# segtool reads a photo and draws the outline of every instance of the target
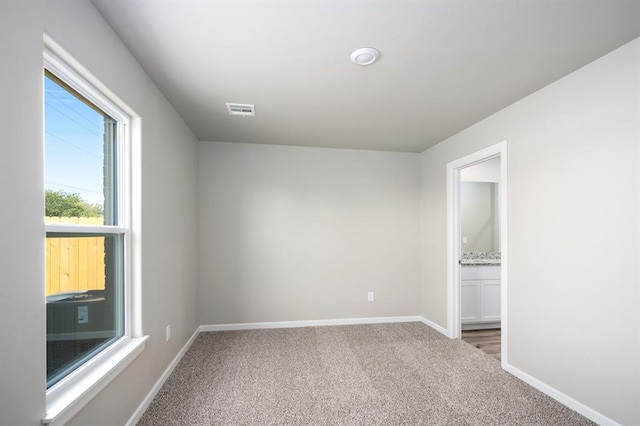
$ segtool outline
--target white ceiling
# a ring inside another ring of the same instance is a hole
[[[200,140],[420,152],[640,35],[640,0],[199,0],[91,0]],[[362,68],[349,61],[350,53],[358,47],[375,47],[382,53],[378,62]],[[256,104],[256,117],[247,118],[228,115],[224,102]]]

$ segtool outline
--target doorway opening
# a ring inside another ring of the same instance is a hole
[[[448,330],[451,338],[460,338],[463,330],[477,330],[474,340],[479,344],[486,344],[489,353],[501,361],[503,368],[508,362],[508,307],[507,195],[507,145],[505,141],[451,162],[447,166],[447,187],[448,209],[447,213],[448,265]]]

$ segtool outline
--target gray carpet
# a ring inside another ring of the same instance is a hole
[[[143,425],[417,425],[579,425],[594,424],[585,418],[502,370],[498,361],[461,340],[450,340],[422,323],[402,323],[305,328],[254,330],[201,333],[162,388],[138,424]]]

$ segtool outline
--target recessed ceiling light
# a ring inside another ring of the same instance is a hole
[[[355,64],[364,66],[365,65],[369,65],[375,62],[379,57],[380,53],[377,49],[373,48],[365,47],[367,48],[360,48],[354,51],[351,55],[351,59]]]

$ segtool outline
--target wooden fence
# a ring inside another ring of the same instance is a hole
[[[46,239],[46,296],[67,291],[105,289],[105,252],[104,237],[81,237],[63,238],[53,237]],[[103,217],[85,218],[69,217],[45,217],[46,223],[95,224],[103,224]]]

